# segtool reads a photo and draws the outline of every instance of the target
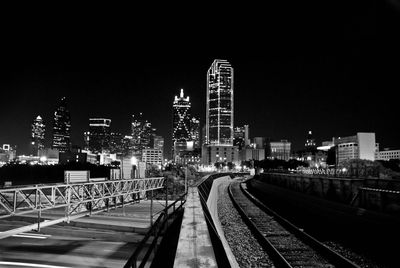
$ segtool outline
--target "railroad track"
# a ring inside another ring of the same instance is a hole
[[[233,181],[229,186],[229,195],[234,205],[243,219],[264,249],[270,256],[277,267],[323,267],[327,268],[336,267],[342,268],[353,267],[359,267],[351,261],[329,248],[289,222],[264,205],[247,191],[246,186],[238,181]]]

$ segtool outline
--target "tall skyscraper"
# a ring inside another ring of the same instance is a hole
[[[202,163],[205,165],[212,165],[217,162],[221,162],[226,164],[230,162],[238,164],[238,147],[233,145],[233,137],[234,133],[233,128],[233,122],[234,86],[233,79],[234,73],[231,64],[226,60],[215,59],[207,73],[206,115],[206,128],[205,141],[202,148]]]
[[[179,98],[176,95],[173,104],[173,142],[178,142],[187,141],[191,140],[190,129],[190,112],[191,104],[189,100],[189,96],[184,97],[183,89],[181,89]]]
[[[32,154],[38,156],[40,150],[44,149],[45,131],[45,125],[43,120],[39,114],[34,120],[32,124],[31,140],[32,150]]]
[[[181,151],[187,150],[188,142],[192,140],[190,130],[190,113],[191,105],[189,97],[185,97],[184,94],[183,89],[181,89],[179,98],[176,95],[173,104],[173,132],[172,136],[173,144],[173,157],[175,158],[177,154]]]
[[[315,150],[316,148],[315,138],[314,140],[312,136],[312,132],[311,129],[308,133],[307,138],[305,145],[306,150]]]
[[[89,131],[85,131],[87,132],[84,132],[84,150],[90,150],[89,147],[90,136],[90,132]]]
[[[153,142],[153,149],[158,150],[162,151],[161,152],[162,160],[163,163],[164,157],[164,138],[161,136],[156,135],[155,137],[154,135]]]
[[[155,137],[154,135],[153,144],[153,149],[162,150],[163,152],[164,148],[164,138],[161,136],[156,135]]]
[[[190,121],[190,135],[194,145],[194,149],[197,149],[201,147],[200,144],[200,121],[196,117],[192,117]]]
[[[99,118],[90,118],[89,121],[89,150],[94,153],[98,153],[109,152],[110,148],[110,136],[111,130],[110,132],[111,119]]]
[[[111,132],[110,137],[110,143],[109,150],[110,148],[110,153],[115,154],[123,154],[123,136],[121,133],[115,132]]]
[[[249,141],[249,125],[245,125],[242,127],[235,127],[234,130],[234,134],[233,145],[238,146],[239,151],[240,150],[244,148],[246,147],[244,146],[249,146],[250,142]]]
[[[234,88],[233,79],[234,73],[233,68],[229,62],[225,60],[215,59],[208,71],[207,76],[206,122],[206,144],[223,145],[233,145],[233,109],[234,97],[233,92]]]
[[[137,114],[139,115],[132,115],[132,139],[134,154],[140,155],[141,154],[141,150],[146,149],[150,149],[151,147],[151,143],[155,135],[155,133],[156,129],[152,127],[151,123],[147,120],[145,120],[142,113]]]
[[[53,136],[52,147],[53,149],[57,149],[61,152],[69,151],[71,146],[70,138],[71,124],[70,113],[67,107],[67,102],[65,97],[62,97],[59,104],[54,114]]]

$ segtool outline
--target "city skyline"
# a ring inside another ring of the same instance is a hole
[[[0,73],[0,87],[3,101],[0,107],[0,143],[16,144],[20,153],[29,153],[31,119],[40,114],[46,123],[46,146],[50,147],[49,140],[52,134],[53,114],[59,99],[64,96],[68,98],[71,117],[71,138],[74,144],[83,146],[83,133],[88,130],[88,119],[98,117],[111,118],[114,132],[129,133],[131,116],[143,112],[165,141],[166,150],[170,150],[172,122],[171,101],[181,87],[191,98],[193,114],[197,114],[203,127],[206,115],[206,72],[214,59],[227,59],[235,69],[234,126],[249,125],[250,137],[263,136],[277,140],[286,139],[292,142],[293,149],[303,149],[308,130],[312,131],[318,145],[323,141],[340,136],[348,136],[358,132],[375,132],[377,140],[383,147],[400,148],[400,141],[392,126],[397,120],[398,100],[395,94],[399,90],[398,69],[399,53],[394,39],[398,12],[394,8],[377,6],[366,0],[364,5],[351,4],[345,8],[320,14],[316,19],[303,20],[304,13],[276,27],[268,28],[268,19],[272,21],[278,17],[261,19],[243,24],[245,31],[231,28],[233,46],[211,46],[203,42],[195,42],[196,48],[191,46],[197,39],[187,39],[184,48],[177,45],[175,49],[162,45],[145,49],[121,47],[116,44],[105,49],[94,45],[87,51],[85,45],[93,44],[86,40],[82,41],[82,46],[68,46],[68,41],[59,46],[40,47],[47,39],[37,34],[36,42],[29,49],[9,48]],[[177,40],[185,40],[184,36],[177,35]],[[378,28],[378,19],[383,27]]]
[[[357,131],[371,131],[377,133],[377,138],[384,147],[400,148],[397,140],[387,132],[379,131],[386,128],[372,126],[380,122],[372,122],[366,118],[359,120],[366,122],[365,126],[354,124],[349,128],[344,128],[357,119],[358,111],[351,115],[338,110],[337,113],[345,117],[342,121],[343,126],[338,125],[334,126],[327,121],[315,124],[315,120],[304,115],[302,131],[292,130],[285,124],[272,117],[275,115],[279,118],[294,120],[299,118],[299,114],[290,113],[282,115],[279,109],[263,111],[262,103],[253,96],[246,98],[245,92],[238,86],[236,92],[240,97],[235,96],[236,103],[235,112],[240,119],[235,120],[234,126],[248,124],[250,129],[250,137],[261,136],[270,137],[275,140],[286,139],[293,141],[295,149],[302,149],[307,130],[312,130],[318,144],[335,136],[345,136]],[[95,104],[90,108],[94,108],[93,113],[86,108],[82,114],[76,104],[84,101],[77,95],[67,93],[71,117],[72,141],[74,145],[83,146],[83,133],[88,130],[87,121],[90,117],[107,117],[113,120],[113,130],[128,134],[130,130],[130,118],[134,112],[122,114],[107,109],[100,113]],[[32,107],[25,113],[26,118],[19,117],[21,121],[27,123],[14,125],[15,129],[19,130],[17,136],[0,130],[0,143],[18,144],[18,151],[22,153],[29,153],[29,146],[30,120],[34,114],[43,114],[43,118],[46,123],[46,146],[50,147],[49,140],[52,135],[53,120],[51,116],[59,99],[54,97],[53,99],[46,98],[46,103],[40,107]],[[166,143],[172,135],[172,114],[169,109],[159,114],[154,112],[146,112],[147,117],[159,131],[160,135],[167,138]],[[203,86],[198,86],[203,92],[194,91],[187,87],[183,87],[187,95],[194,95],[192,102],[194,113],[200,115],[202,127],[205,121],[206,84],[203,80]],[[245,115],[241,114],[240,108],[244,106],[251,107],[253,101],[256,101],[266,117],[264,125],[262,120],[254,120],[255,111],[247,111],[251,115],[248,120]],[[159,110],[151,103],[153,98],[149,98],[149,102],[143,102],[140,107],[132,107],[136,110],[146,110],[147,103],[153,111]],[[169,94],[159,96],[163,101],[169,96],[168,105],[178,88],[173,88]],[[275,91],[266,93],[272,97],[276,97],[282,100],[286,97]],[[319,111],[324,113],[324,106],[319,102],[314,101],[307,104],[320,107]],[[0,119],[9,123],[10,119],[3,114]],[[351,109],[350,106],[340,106],[340,109]],[[20,134],[20,129],[25,129],[25,135]],[[284,108],[294,111],[290,106]],[[326,107],[326,110],[332,110],[332,107]],[[311,107],[304,107],[303,112]],[[394,108],[388,106],[388,111]],[[171,142],[166,149],[171,148]],[[373,100],[369,99],[371,106]],[[286,100],[292,103],[293,100]],[[271,105],[276,107],[276,103]],[[294,125],[299,125],[299,121]],[[85,112],[88,117],[84,116]]]

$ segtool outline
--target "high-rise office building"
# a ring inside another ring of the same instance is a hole
[[[153,149],[164,150],[164,138],[161,136],[155,135],[153,139]]]
[[[111,132],[110,137],[110,153],[113,154],[120,154],[120,156],[123,152],[123,136],[121,133],[115,132]]]
[[[179,97],[175,96],[173,104],[173,131],[172,135],[174,156],[181,151],[187,149],[187,142],[192,141],[190,130],[190,113],[191,105],[190,101],[189,96],[185,97],[184,94],[183,89],[181,89]]]
[[[110,148],[110,131],[111,119],[101,118],[90,118],[89,121],[89,150],[94,153],[100,153],[109,152]]]
[[[85,131],[84,134],[84,150],[88,151],[89,149],[90,133],[89,131]]]
[[[316,149],[316,145],[315,140],[312,135],[312,131],[311,130],[308,132],[307,139],[305,145],[306,150],[314,150]]]
[[[122,138],[122,155],[128,157],[130,157],[134,155],[135,153],[134,148],[133,137],[127,135]]]
[[[173,103],[173,127],[172,140],[173,144],[172,149],[172,155],[174,160],[177,161],[177,157],[183,152],[189,150],[193,150],[193,144],[190,129],[191,131],[191,120],[190,116],[191,112],[191,105],[189,96],[185,97],[183,89],[181,89],[179,97],[175,96]]]
[[[206,115],[206,128],[205,141],[202,150],[202,163],[206,165],[210,165],[216,162],[230,162],[238,164],[238,147],[233,145],[233,111],[234,98],[233,95],[234,91],[233,80],[233,69],[229,62],[225,60],[215,59],[207,73]]]
[[[137,155],[141,155],[141,150],[146,149],[150,149],[151,147],[151,143],[154,138],[156,129],[152,127],[151,123],[147,120],[145,120],[142,113],[137,114],[139,115],[132,115],[132,124],[131,122],[132,130],[132,140],[133,148],[134,152],[133,153]]]
[[[163,161],[164,159],[164,138],[161,136],[155,135],[153,139],[153,149],[158,150],[162,151],[161,152],[162,158]]]
[[[53,137],[52,144],[52,148],[60,151],[61,152],[69,151],[71,146],[70,138],[71,136],[70,132],[71,130],[71,122],[70,113],[67,107],[67,102],[64,96],[60,101],[60,102],[54,114]]]
[[[223,145],[233,145],[233,120],[234,86],[233,81],[234,73],[231,64],[225,60],[215,59],[207,73],[207,88],[206,111],[206,144]]]
[[[41,116],[39,114],[34,120],[31,126],[32,126],[31,139],[32,150],[32,154],[37,156],[39,155],[39,151],[44,149],[45,133],[45,125],[43,120]]]
[[[200,120],[195,117],[192,117],[190,121],[190,135],[191,139],[193,142],[194,149],[198,149],[201,147],[200,144]]]
[[[244,146],[249,146],[250,142],[249,137],[249,125],[245,125],[242,127],[236,127],[234,128],[233,145],[238,147],[239,150],[241,150],[246,147]]]

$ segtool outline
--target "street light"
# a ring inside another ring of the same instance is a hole
[[[186,165],[185,170],[185,193],[189,192],[188,191],[187,178],[187,171],[188,167]]]
[[[133,178],[136,178],[136,169],[138,161],[136,157],[134,156],[132,156],[131,159],[131,165],[133,166],[132,170],[133,168],[132,172],[133,170]]]

